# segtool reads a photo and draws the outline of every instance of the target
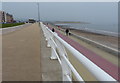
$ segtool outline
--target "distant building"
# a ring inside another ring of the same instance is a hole
[[[28,22],[31,23],[35,23],[37,21],[33,19],[29,19]]]
[[[0,11],[0,23],[10,23],[14,21],[13,16],[10,14],[3,11]]]

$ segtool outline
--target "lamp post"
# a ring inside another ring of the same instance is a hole
[[[39,27],[40,25],[40,13],[39,6],[39,2],[37,3],[38,7],[38,17]]]

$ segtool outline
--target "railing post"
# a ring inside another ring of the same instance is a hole
[[[43,32],[46,42],[47,40],[47,28],[46,30],[47,27],[41,23],[41,25]]]
[[[51,57],[50,57],[52,60],[57,59],[56,53],[56,49],[55,48],[51,48]]]
[[[51,39],[50,41],[51,36],[50,32],[46,29],[46,37],[47,43],[47,47],[52,47],[50,45],[51,41]],[[46,28],[48,28],[47,26]]]
[[[50,44],[50,39],[48,39],[47,42],[47,47],[51,47]]]
[[[43,25],[43,28],[45,39],[47,42],[47,32],[46,27],[47,26]]]
[[[71,70],[68,65],[64,59],[63,55],[64,56],[67,58],[68,58],[67,55],[67,54],[63,45],[64,44],[61,44],[57,39],[56,43],[57,43],[60,56],[61,61],[62,73],[62,77],[63,81],[72,81],[72,78],[71,73],[72,75]]]
[[[61,60],[62,64],[61,62],[62,70],[63,81],[72,81],[71,69],[69,67],[63,58]]]
[[[54,38],[52,34],[50,35],[52,36],[51,39],[51,57],[49,58],[53,59],[57,59],[57,51],[56,53],[57,44],[56,46],[54,41],[53,37]],[[56,35],[58,34],[54,32],[53,34]]]

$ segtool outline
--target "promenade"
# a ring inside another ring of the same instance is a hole
[[[53,72],[58,72],[59,74],[58,70],[60,71],[59,67],[58,68],[57,65],[59,66],[59,64],[57,61],[52,61],[49,59],[50,55],[50,48],[47,48],[46,45],[45,38],[44,40],[43,34],[40,28],[37,23],[36,24],[32,24],[28,26],[26,26],[22,28],[12,32],[2,35],[2,64],[2,81],[51,81],[49,80],[54,81],[60,80],[62,79],[57,79],[61,77],[60,74],[58,76],[54,77],[53,77],[55,74],[53,75]],[[56,68],[54,70],[53,66],[56,65]],[[40,56],[43,55],[45,56]],[[42,53],[41,51],[42,49]],[[50,64],[51,62],[51,66]],[[53,71],[52,69],[53,67]]]
[[[48,48],[47,45],[47,41],[46,41],[42,31],[41,26],[40,28],[36,22],[35,24],[31,24],[28,26],[23,26],[23,27],[12,32],[7,32],[10,30],[6,30],[8,31],[3,33],[6,33],[2,35],[2,81],[62,81],[62,73],[61,66],[58,61],[59,60],[52,60],[50,59],[51,53],[51,48]],[[92,46],[82,41],[71,36],[67,36],[62,32],[56,29],[55,28],[55,32],[57,32],[58,36],[59,36],[68,43],[83,54],[89,59],[99,66],[101,68],[112,76],[116,79],[117,79],[117,73],[118,75],[117,68],[118,70],[117,58],[109,53],[107,53],[103,51],[98,48]],[[86,81],[97,81],[97,80],[89,70],[87,69],[77,60],[72,55],[67,49],[66,51],[68,55],[69,59],[75,68],[84,79]],[[51,28],[54,26],[49,25],[49,28]]]

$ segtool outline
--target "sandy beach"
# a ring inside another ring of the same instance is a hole
[[[109,36],[105,35],[97,34],[89,32],[87,32],[80,30],[70,30],[71,32],[76,34],[90,39],[94,41],[96,41],[100,43],[108,46],[113,48],[118,49],[118,37]]]
[[[70,32],[75,34],[79,36],[82,36],[86,38],[90,39],[99,43],[110,47],[116,49],[118,49],[118,37],[105,35],[94,33],[86,31],[80,30],[76,29],[78,30],[74,29],[71,29],[70,27],[70,30],[69,28]],[[60,28],[63,30],[65,30],[65,28]],[[67,28],[68,28],[68,27],[67,26]]]

